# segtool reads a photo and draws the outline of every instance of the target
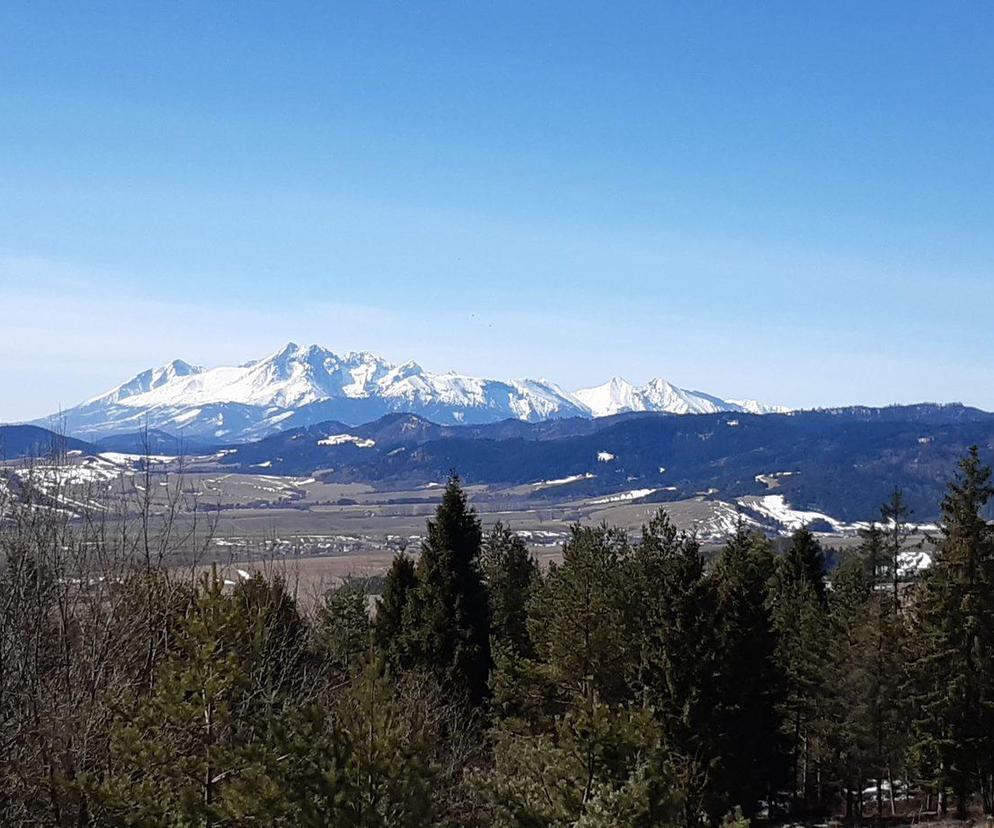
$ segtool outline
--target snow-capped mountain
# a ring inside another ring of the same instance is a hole
[[[583,404],[594,417],[606,416],[631,411],[665,412],[675,414],[704,414],[728,411],[761,414],[786,412],[785,408],[765,405],[752,400],[725,400],[700,392],[681,389],[662,379],[653,379],[643,386],[636,386],[621,377],[615,377],[608,382],[596,387],[577,390],[573,396]]]
[[[93,438],[148,427],[186,435],[234,442],[258,438],[287,428],[334,420],[349,424],[367,422],[391,412],[411,412],[443,424],[484,423],[512,418],[531,422],[566,417],[595,417],[627,411],[657,411],[677,414],[740,411],[763,413],[774,410],[756,403],[724,400],[698,392],[686,391],[658,378],[639,388],[618,377],[605,385],[571,393],[546,380],[493,380],[451,373],[435,374],[411,361],[396,366],[371,353],[355,352],[341,356],[316,345],[304,347],[291,343],[263,359],[232,367],[201,368],[179,360],[142,373],[124,383],[59,415],[59,419],[70,434]],[[44,418],[40,424],[51,424],[53,418]]]

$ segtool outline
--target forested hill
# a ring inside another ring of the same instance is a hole
[[[851,408],[764,415],[729,413],[676,416],[655,413],[627,414],[594,420],[568,419],[531,424],[514,420],[482,426],[439,426],[412,415],[392,415],[355,428],[335,422],[280,433],[256,442],[233,447],[218,460],[224,467],[284,474],[315,474],[333,481],[363,481],[390,486],[422,485],[444,479],[451,469],[458,469],[468,483],[520,484],[577,478],[571,486],[537,488],[535,496],[548,498],[634,489],[651,489],[650,501],[664,502],[701,494],[724,500],[768,493],[772,484],[795,508],[817,510],[846,521],[870,518],[867,505],[882,502],[896,486],[903,489],[918,520],[934,519],[949,470],[971,445],[994,448],[994,414],[958,405],[918,405],[886,408]]]

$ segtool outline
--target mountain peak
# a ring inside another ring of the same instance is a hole
[[[273,359],[295,355],[300,349],[296,342],[290,341],[272,355]]]
[[[412,360],[395,365],[368,351],[349,351],[342,357],[317,344],[301,346],[292,340],[268,356],[241,365],[203,369],[177,359],[160,368],[147,370],[120,386],[65,413],[67,426],[80,435],[98,436],[135,429],[141,423],[168,431],[182,428],[187,435],[233,440],[257,438],[285,428],[307,425],[331,419],[354,425],[391,413],[410,413],[441,423],[484,423],[510,418],[533,422],[564,417],[602,416],[629,411],[657,411],[678,414],[723,411],[765,411],[759,404],[726,401],[699,392],[685,391],[658,377],[639,387],[619,375],[601,385],[571,393],[546,380],[500,380],[480,378],[456,371],[431,373]]]

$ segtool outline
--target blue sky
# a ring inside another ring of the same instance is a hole
[[[940,399],[994,408],[994,7],[988,3],[482,3],[7,3],[0,12],[0,421],[41,416],[177,356],[206,366],[261,357],[289,339],[491,376],[546,376],[572,388],[621,374],[636,382],[660,375],[686,387],[801,406]]]

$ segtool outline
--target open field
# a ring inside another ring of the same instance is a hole
[[[427,522],[440,500],[443,487],[435,483],[414,489],[378,489],[362,483],[328,483],[313,478],[200,471],[182,473],[141,470],[126,455],[71,458],[61,466],[7,467],[7,485],[32,483],[78,514],[120,520],[147,501],[153,513],[176,509],[175,529],[181,534],[191,529],[195,513],[200,541],[208,530],[211,536],[205,555],[195,542],[175,554],[176,565],[214,563],[249,570],[280,565],[305,594],[352,575],[364,577],[383,573],[399,549],[416,554]],[[470,486],[465,489],[487,528],[500,520],[522,536],[543,563],[557,559],[571,526],[604,523],[634,532],[663,507],[680,529],[696,534],[706,547],[715,547],[734,530],[739,518],[770,534],[785,534],[791,526],[705,494],[664,504],[644,502],[645,489],[591,497],[571,495],[572,479],[511,486]],[[856,527],[841,526],[835,531],[821,536],[827,546],[844,547],[857,541]],[[789,511],[783,520],[796,519]]]

